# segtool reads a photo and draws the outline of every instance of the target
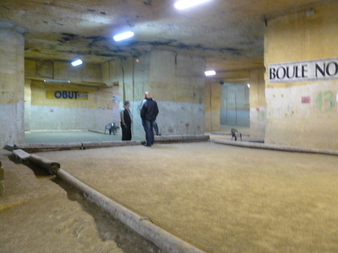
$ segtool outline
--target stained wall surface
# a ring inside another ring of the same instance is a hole
[[[338,79],[314,80],[299,82],[291,82],[269,83],[268,70],[265,75],[267,108],[267,123],[265,139],[266,143],[328,149],[338,149],[338,104]],[[312,10],[294,13],[269,20],[265,35],[265,64],[266,70],[272,64],[334,58],[338,58],[338,34],[338,2],[314,6]]]

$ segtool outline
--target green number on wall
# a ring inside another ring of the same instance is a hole
[[[335,107],[335,102],[334,95],[332,91],[327,91],[323,93],[321,92],[320,92],[317,97],[315,102],[318,104],[318,108],[321,112],[323,109],[323,94],[324,96],[324,101],[325,111],[330,112],[328,111],[332,111]]]
[[[322,111],[322,92],[320,92],[317,97],[316,99],[316,103],[318,104],[319,111]]]
[[[327,98],[324,100],[326,103],[330,103],[328,105],[330,106],[324,110],[327,111],[332,111],[335,106],[335,104],[334,95],[332,91],[327,91],[323,94],[325,95],[323,96]]]

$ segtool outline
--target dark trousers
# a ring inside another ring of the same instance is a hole
[[[122,130],[122,141],[124,141],[131,140],[132,138],[131,127],[121,125],[123,126],[121,126]]]
[[[154,141],[153,123],[155,121],[146,120],[142,120],[142,123],[145,131],[146,137],[146,145],[153,145]]]
[[[159,135],[159,129],[157,124],[155,120],[153,123],[153,125],[155,132],[156,135]]]

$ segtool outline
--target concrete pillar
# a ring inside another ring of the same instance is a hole
[[[31,80],[27,79],[25,79],[24,92],[24,102],[25,100],[24,107],[24,123],[25,131],[30,131],[31,129]]]
[[[150,83],[149,79],[150,65],[150,59],[151,53],[146,53],[138,57],[130,57],[126,59],[120,59],[115,62],[115,74],[116,78],[115,81],[119,83],[119,109],[122,110],[123,108],[123,100],[127,100],[130,101],[131,107],[131,111],[133,115],[133,135],[138,137],[142,137],[145,135],[142,124],[140,116],[140,106],[144,98],[144,91],[150,91]],[[157,100],[156,96],[153,98]]]
[[[207,81],[205,84],[205,130],[206,132],[210,132],[219,131],[220,129],[220,117],[221,97],[221,90],[222,86],[218,83],[220,82],[215,82]]]
[[[119,61],[117,69],[118,81],[120,84],[120,95],[131,102],[131,109],[134,116],[134,135],[142,137],[144,133],[140,117],[140,106],[144,97],[144,92],[149,91],[151,95],[158,103],[160,112],[157,119],[161,134],[166,135],[203,134],[204,130],[205,104],[204,106],[205,94],[205,78],[204,74],[205,68],[205,60],[201,58],[185,55],[170,51],[158,50],[154,50],[143,55],[136,59],[132,57]],[[119,106],[122,110],[122,99]]]
[[[149,85],[149,90],[154,98],[158,103],[160,111],[157,122],[163,135],[204,134],[205,107],[204,103],[205,97],[205,77],[204,72],[206,67],[206,63],[204,59],[197,57],[190,56],[182,54],[176,52],[155,50],[151,52],[150,62]]]
[[[260,70],[254,70],[250,71],[249,77],[250,91],[249,95],[250,105],[250,137],[264,139],[265,135],[266,121],[266,105],[265,92],[264,69]]]
[[[0,98],[0,146],[2,147],[7,144],[24,143],[24,38],[23,34],[24,30],[9,23],[0,22],[0,85],[1,89]]]
[[[288,82],[269,82],[269,70],[265,75],[267,110],[267,122],[265,140],[266,144],[275,144],[334,150],[338,150],[338,102],[338,79],[314,79],[303,81],[299,80]],[[309,6],[309,9],[277,17],[268,21],[265,33],[265,66],[267,70],[271,64],[275,64],[316,61],[320,59],[338,58],[337,32],[338,28],[338,1],[325,1],[327,2]]]
[[[4,169],[2,167],[2,163],[0,160],[0,196],[2,195],[4,188]]]

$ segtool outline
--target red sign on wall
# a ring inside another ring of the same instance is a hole
[[[305,96],[301,97],[301,102],[307,104],[311,103],[310,102],[310,97],[308,96]]]

